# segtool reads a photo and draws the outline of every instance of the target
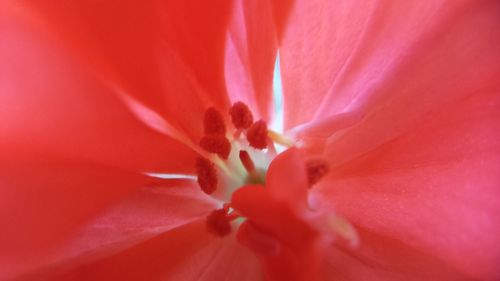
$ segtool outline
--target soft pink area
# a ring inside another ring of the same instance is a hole
[[[498,264],[500,260],[500,220],[497,215],[500,211],[498,200],[500,193],[500,134],[496,128],[500,118],[500,95],[498,90],[486,90],[448,104],[428,114],[408,132],[333,170],[331,175],[318,190],[326,199],[335,204],[338,210],[357,225],[392,239],[396,239],[438,258],[456,267],[469,276],[483,280],[495,280],[499,278]]]
[[[426,100],[426,96],[436,96],[450,91],[450,84],[472,83],[477,84],[483,70],[498,65],[493,58],[498,55],[494,46],[498,46],[498,4],[494,1],[434,1],[430,2],[412,1],[399,2],[369,1],[363,3],[363,8],[359,8],[359,3],[351,1],[298,1],[290,17],[289,25],[285,33],[282,50],[282,68],[285,97],[285,110],[290,110],[285,119],[287,129],[311,119],[320,119],[330,115],[360,107],[373,95],[389,98],[400,97],[409,97],[414,90],[418,90],[420,100],[419,105],[435,104]],[[461,88],[467,91],[467,84]]]
[[[467,7],[468,9],[458,11],[451,17],[432,30],[432,34],[422,37],[422,40],[414,44],[411,52],[398,67],[397,72],[392,72],[384,77],[376,87],[365,93],[364,98],[358,100],[357,105],[364,113],[364,120],[347,132],[333,137],[327,153],[336,165],[367,152],[386,142],[391,140],[410,130],[431,111],[444,109],[464,97],[486,92],[496,92],[500,85],[498,79],[500,72],[500,54],[497,49],[500,44],[500,32],[497,27],[500,16],[500,3],[495,1],[477,1]],[[366,81],[360,77],[359,85]],[[374,63],[373,68],[379,68]]]
[[[269,122],[273,116],[272,89],[274,62],[277,51],[278,43],[277,34],[272,11],[272,3],[268,1],[249,1],[242,0],[238,1],[234,1],[234,14],[231,21],[227,40],[225,64],[226,83],[228,87],[230,98],[232,102],[242,101],[255,110],[254,114],[257,119],[263,119]]]
[[[38,278],[53,278],[86,264],[111,256],[161,234],[181,226],[204,218],[207,212],[217,207],[215,202],[209,197],[199,191],[199,187],[192,181],[186,180],[170,180],[157,184],[151,185],[128,194],[125,198],[98,213],[96,217],[79,226],[66,237],[55,250],[46,252],[29,263],[25,260],[22,264],[25,278],[29,276],[38,276]]]
[[[226,278],[230,280],[260,280],[261,274],[256,266],[256,259],[230,237],[223,241],[205,231],[204,221],[197,221],[172,230],[135,246],[131,247],[113,255],[79,267],[60,277],[64,280],[174,280],[200,281],[222,280]]]
[[[452,266],[444,261],[420,249],[411,247],[397,239],[382,236],[359,227],[358,226],[357,231],[362,242],[357,249],[332,248],[328,255],[324,270],[325,281],[358,281],[362,280],[385,281],[419,281],[423,280],[438,281],[477,280],[469,277],[465,276]]]

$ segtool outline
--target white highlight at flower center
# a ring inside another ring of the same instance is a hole
[[[276,59],[273,76],[273,97],[274,115],[271,124],[270,128],[274,131],[282,134],[284,130],[284,111],[283,94],[281,74],[280,65],[280,57],[278,51]]]
[[[157,178],[164,179],[183,179],[196,180],[197,178],[197,177],[193,175],[182,174],[178,174],[160,173],[144,173],[145,175]]]

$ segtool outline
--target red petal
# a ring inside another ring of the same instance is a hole
[[[392,139],[412,129],[428,112],[442,108],[466,96],[497,89],[499,84],[497,78],[500,73],[500,54],[497,50],[500,43],[500,36],[495,36],[500,19],[499,2],[490,2],[472,1],[464,9],[457,11],[457,7],[443,6],[442,22],[417,44],[409,55],[395,72],[388,72],[377,86],[361,91],[366,94],[364,98],[356,99],[354,107],[359,107],[366,116],[362,122],[335,140],[335,145],[330,146],[329,154],[334,156],[336,164],[363,154]],[[380,73],[380,65],[375,63],[373,73]],[[357,85],[366,84],[362,78]],[[349,92],[361,92],[356,89],[349,89]],[[450,11],[450,15],[443,11]]]
[[[59,277],[60,280],[155,280],[163,278],[170,272],[174,271],[176,266],[182,265],[190,260],[197,252],[210,245],[214,238],[205,231],[204,223],[197,222],[174,229],[123,251],[89,264],[83,265]]]
[[[1,273],[7,275],[25,265],[38,262],[37,257],[51,252],[55,245],[60,245],[70,232],[83,223],[90,217],[95,215],[105,207],[119,199],[136,188],[153,182],[150,178],[140,175],[94,165],[85,165],[66,162],[62,163],[45,162],[36,164],[8,162],[3,159],[0,163],[0,226],[2,233],[0,240],[1,251],[0,260],[3,269]]]
[[[31,264],[26,261],[19,265],[24,272],[37,277],[65,272],[87,263],[91,263],[125,250],[163,233],[170,230],[199,219],[204,219],[207,213],[216,207],[215,202],[200,192],[198,187],[190,180],[171,180],[155,185],[140,189],[132,193],[103,212],[99,213],[97,218],[81,226],[68,237],[62,241],[56,251],[39,253]]]
[[[33,9],[41,19],[47,22],[50,30],[61,36],[70,48],[83,60],[90,63],[96,73],[108,82],[122,89],[161,115],[179,129],[183,129],[194,138],[198,138],[202,131],[201,122],[206,104],[213,103],[225,111],[228,105],[223,72],[225,38],[231,3],[227,0],[213,2],[187,1],[151,1],[125,0],[118,3],[95,0],[81,0],[73,1],[69,4],[63,0],[51,1],[40,0],[36,1],[26,1],[25,5]],[[184,112],[192,112],[188,116]]]
[[[272,4],[270,1],[235,1],[234,14],[230,26],[230,31],[227,43],[226,66],[226,82],[232,102],[242,101],[253,109],[256,119],[263,119],[269,122],[272,115],[272,93],[273,73],[278,43],[277,33],[273,15]]]
[[[268,278],[273,281],[298,280],[317,280],[318,268],[322,255],[318,252],[317,243],[317,233],[309,225],[299,218],[289,202],[278,200],[271,195],[269,189],[261,186],[246,186],[237,190],[232,197],[232,207],[248,219],[247,226],[242,225],[239,230],[238,237],[241,243],[254,251],[261,261]],[[272,247],[267,249],[262,247]]]
[[[113,90],[87,72],[62,49],[34,27],[30,25],[31,21],[20,22],[20,18],[5,14],[2,20],[0,55],[0,105],[0,127],[1,135],[0,142],[1,156],[7,158],[43,158],[55,155],[69,159],[77,159],[135,170],[145,171],[187,173],[194,171],[194,153],[184,145],[153,131],[137,120],[114,95]]]
[[[440,258],[475,278],[483,280],[495,280],[499,278],[498,265],[500,258],[500,219],[497,215],[500,211],[499,197],[500,169],[500,133],[497,129],[500,119],[500,95],[497,89],[493,92],[476,93],[457,102],[448,104],[436,111],[430,113],[408,132],[368,153],[333,170],[329,181],[325,180],[324,187],[317,186],[337,208],[339,212],[355,223],[389,238],[400,240],[415,248]]]
[[[282,70],[285,94],[286,127],[290,128],[313,117],[317,119],[367,104],[368,97],[375,95],[373,102],[380,101],[369,110],[381,109],[381,100],[394,106],[384,109],[387,115],[395,114],[394,108],[400,108],[396,115],[409,115],[403,119],[397,119],[403,122],[427,110],[441,101],[477,90],[474,86],[483,85],[499,69],[497,47],[500,43],[500,36],[495,36],[498,23],[498,3],[485,1],[434,1],[430,4],[419,1],[407,1],[395,4],[377,1],[369,1],[360,8],[358,2],[322,1],[302,0],[297,2],[290,17],[290,25],[284,38],[282,50]],[[422,102],[413,109],[417,100]]]
[[[292,148],[278,155],[270,164],[266,177],[266,187],[275,198],[286,201],[299,209],[306,208],[308,189],[308,185],[305,162],[299,150],[295,148]]]
[[[172,230],[147,241],[116,254],[98,261],[73,269],[70,273],[54,275],[57,271],[48,276],[55,276],[64,280],[170,280],[205,281],[228,280],[242,280],[247,281],[258,280],[261,274],[258,268],[254,257],[239,245],[235,243],[234,238],[221,239],[215,238],[206,232],[203,222],[196,222]]]
[[[362,229],[356,228],[362,242],[357,250],[337,248],[332,248],[326,265],[325,276],[325,281],[363,280],[384,281],[423,280],[444,281],[471,280],[471,278],[461,274],[453,267],[433,255],[407,245],[396,239],[389,238],[380,236]]]

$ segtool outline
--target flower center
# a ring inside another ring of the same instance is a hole
[[[304,151],[295,147],[295,141],[269,129],[265,121],[261,120],[255,121],[247,105],[238,101],[231,108],[226,117],[213,107],[207,109],[203,119],[204,134],[198,145],[207,153],[201,152],[195,163],[198,183],[202,191],[221,202],[221,207],[212,211],[206,218],[207,231],[215,236],[224,237],[232,233],[232,226],[238,225],[236,237],[238,242],[254,252],[265,266],[267,276],[273,280],[317,280],[313,278],[319,273],[318,264],[325,254],[326,249],[335,241],[348,242],[350,246],[356,246],[358,242],[357,232],[349,222],[334,211],[333,207],[320,200],[316,202],[312,187],[320,181],[329,171],[329,166],[326,160],[319,158],[305,158]],[[276,144],[290,148],[278,155]],[[305,267],[292,269],[297,263]],[[280,279],[272,279],[278,275]]]
[[[196,167],[198,182],[203,192],[220,199],[228,199],[232,192],[240,186],[250,183],[264,183],[265,172],[270,162],[277,155],[272,136],[280,136],[279,134],[268,130],[266,122],[261,120],[255,122],[252,114],[247,105],[241,102],[236,102],[229,111],[229,115],[231,122],[231,130],[227,130],[224,116],[212,106],[205,111],[203,123],[204,134],[199,143],[200,147],[212,155],[210,159],[199,157],[196,162]]]
[[[224,207],[213,211],[207,218],[206,222],[208,231],[218,236],[224,236],[231,233],[231,221],[240,216],[231,208],[229,203],[232,193],[240,187],[247,185],[260,185],[264,186],[268,167],[271,162],[277,155],[275,144],[290,147],[294,145],[294,141],[276,132],[269,130],[265,121],[261,120],[255,121],[249,107],[241,102],[236,102],[229,111],[227,118],[212,106],[205,111],[203,123],[204,134],[199,143],[200,147],[209,153],[209,157],[198,157],[195,162],[198,183],[202,191],[221,201]],[[306,163],[309,187],[318,182],[328,171],[328,164],[320,159],[312,159]],[[227,129],[225,119],[231,120],[229,130]]]
[[[203,123],[204,134],[199,143],[202,149],[209,153],[210,157],[198,157],[195,164],[198,183],[202,191],[223,202],[228,202],[233,192],[240,187],[249,184],[265,184],[265,175],[270,163],[277,154],[275,143],[289,147],[293,145],[293,141],[276,132],[270,131],[267,126],[266,122],[262,120],[254,121],[253,115],[248,106],[242,102],[237,102],[230,108],[228,116],[224,116],[220,111],[212,106],[205,111]],[[224,208],[213,211],[207,218],[207,225],[210,232],[219,236],[224,236],[230,233],[231,226],[230,221],[236,217],[235,213],[230,214],[230,209],[226,203]],[[231,121],[228,131],[226,123],[227,118]]]

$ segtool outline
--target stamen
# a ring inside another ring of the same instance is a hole
[[[197,181],[202,190],[206,193],[209,194],[213,193],[216,189],[218,183],[217,172],[214,164],[206,158],[198,157],[196,160]]]
[[[256,172],[255,171],[255,167],[254,163],[251,158],[247,151],[243,150],[240,150],[239,155],[240,160],[247,171],[247,172],[252,173]]]
[[[223,237],[231,233],[232,228],[231,227],[231,223],[230,225],[231,220],[227,214],[227,212],[224,208],[222,209],[214,210],[207,216],[206,220],[206,224],[207,230],[211,233],[220,237]]]
[[[267,146],[268,135],[267,124],[262,120],[260,120],[252,124],[252,126],[248,129],[247,134],[247,139],[252,147],[259,149],[265,149]]]
[[[251,112],[247,105],[242,102],[236,102],[231,108],[229,114],[230,112],[232,122],[236,129],[246,129],[250,127],[252,125],[253,121],[253,117]]]
[[[295,145],[295,144],[294,140],[279,133],[271,130],[269,130],[268,133],[269,138],[278,144],[288,147],[291,147]]]
[[[200,146],[207,151],[213,153],[215,153],[220,157],[225,160],[227,160],[231,150],[231,145],[228,139],[223,135],[217,135],[214,134],[210,135],[206,135],[202,138],[200,142]]]
[[[321,159],[311,159],[306,162],[306,168],[308,180],[309,187],[310,187],[315,184],[329,172],[329,166],[327,162],[325,160]]]
[[[349,242],[349,246],[353,248],[357,247],[359,244],[359,237],[357,232],[353,225],[346,219],[338,215],[332,215],[327,218],[326,222],[326,226],[330,228],[332,231]]]
[[[214,134],[216,134],[225,135],[226,131],[224,120],[221,114],[217,109],[213,107],[210,107],[205,111],[203,123],[204,125],[204,131],[205,135]]]

